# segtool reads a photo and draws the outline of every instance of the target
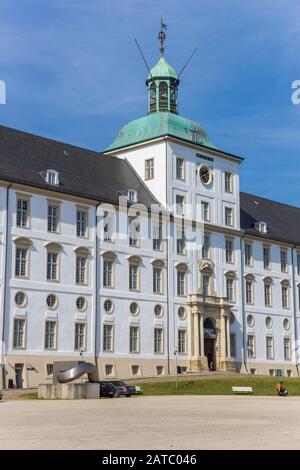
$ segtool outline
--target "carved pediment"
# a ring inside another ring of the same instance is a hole
[[[203,273],[204,272],[210,273],[210,274],[214,272],[214,268],[215,266],[212,260],[206,260],[202,259],[198,261],[198,265],[199,271]]]

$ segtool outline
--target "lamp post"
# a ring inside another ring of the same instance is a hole
[[[178,350],[176,347],[174,350],[174,353],[176,361],[176,389],[178,389]]]

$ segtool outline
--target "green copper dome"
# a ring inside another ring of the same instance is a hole
[[[151,69],[151,73],[148,76],[148,80],[152,78],[159,77],[168,77],[172,78],[177,79],[177,74],[173,67],[170,66],[167,62],[163,56],[161,56],[159,60],[155,66]]]
[[[122,128],[114,141],[105,151],[109,151],[128,146],[149,140],[168,135],[182,139],[186,141],[202,145],[213,148],[217,148],[210,140],[204,129],[197,123],[188,119],[173,113],[167,112],[156,112],[136,120],[131,121]]]

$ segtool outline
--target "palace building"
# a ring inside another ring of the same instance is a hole
[[[148,111],[145,116],[124,125],[111,145],[100,153],[0,126],[0,292],[1,386],[30,387],[52,380],[53,361],[84,360],[96,364],[100,378],[129,378],[174,374],[178,365],[181,373],[197,373],[210,370],[272,375],[298,376],[298,347],[300,320],[300,209],[256,196],[240,192],[239,179],[243,158],[221,150],[213,144],[203,127],[179,114],[178,92],[180,81],[175,70],[167,62],[163,53],[146,80]]]

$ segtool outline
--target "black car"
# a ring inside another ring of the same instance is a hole
[[[3,398],[3,393],[1,389],[0,390],[0,400],[4,399]]]
[[[121,381],[103,381],[101,382],[100,383],[100,396],[110,396],[117,397],[122,395],[128,397],[136,393],[135,387],[131,386],[128,386],[125,382]],[[102,383],[102,388],[107,395],[103,395],[101,389],[101,385]]]
[[[105,381],[101,381],[100,384],[100,397],[107,397],[111,398],[118,397],[119,395],[119,393],[117,389],[113,386],[111,382]]]

